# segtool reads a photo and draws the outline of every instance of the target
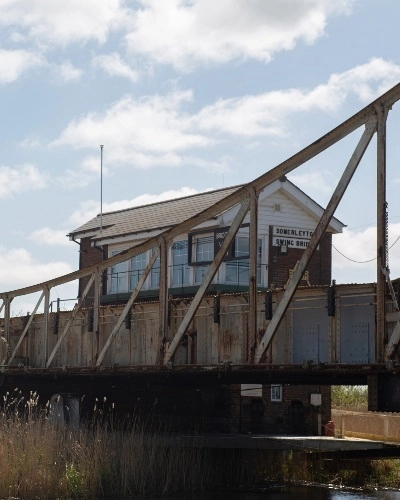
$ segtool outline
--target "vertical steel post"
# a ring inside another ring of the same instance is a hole
[[[168,244],[164,237],[160,237],[159,243],[160,253],[160,277],[159,300],[159,351],[158,362],[163,363],[164,346],[167,339],[168,327]]]
[[[48,337],[49,327],[49,320],[50,298],[50,288],[45,286],[44,291],[44,312],[43,316],[44,324],[43,334],[44,350],[44,354],[43,367],[46,367],[46,363],[48,358],[49,341]]]
[[[3,300],[5,305],[4,310],[4,336],[7,342],[9,343],[10,339],[10,305],[11,301],[8,296],[5,296]]]
[[[249,252],[250,256],[249,269],[249,305],[248,328],[248,340],[247,357],[246,362],[250,363],[254,363],[254,355],[256,344],[257,320],[257,287],[258,265],[258,196],[255,189],[249,189],[250,207],[250,233]]]
[[[92,352],[92,357],[91,364],[95,365],[98,356],[99,350],[100,323],[100,319],[101,285],[101,272],[97,269],[95,273],[94,284],[94,305],[93,314],[94,312],[93,321]]]
[[[385,294],[386,280],[381,268],[386,268],[388,264],[387,261],[386,222],[386,128],[387,110],[378,104],[375,107],[378,117],[377,132],[377,285],[376,292],[377,296],[376,321],[376,362],[384,362],[385,324],[386,305]]]

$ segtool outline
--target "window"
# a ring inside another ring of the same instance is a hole
[[[115,265],[111,267],[111,288],[111,293],[127,292],[127,263],[126,261]],[[112,256],[116,255],[121,252],[119,251],[112,252]]]
[[[147,265],[147,252],[136,256],[132,258],[130,262],[131,266],[130,271],[130,290],[134,290],[136,287],[143,273],[143,272]]]
[[[195,240],[195,254],[196,258],[195,260],[196,264],[195,275],[195,282],[200,283],[203,279],[207,272],[209,268],[209,264],[214,258],[214,240],[212,234],[207,236],[197,237]]]
[[[280,402],[282,402],[282,385],[271,385],[271,401]]]
[[[173,263],[172,280],[172,285],[174,286],[185,285],[189,284],[189,277],[188,254],[188,243],[187,239],[182,241],[174,242],[172,248],[172,259]]]
[[[234,253],[235,259],[226,263],[225,274],[225,281],[229,283],[238,284],[248,284],[249,280],[249,235],[243,236],[237,235],[235,241],[235,249]],[[262,246],[262,239],[258,238],[258,265],[257,280],[258,284],[261,284],[261,268]]]
[[[160,256],[158,256],[151,270],[150,277],[150,287],[154,289],[159,288],[160,284]],[[152,248],[152,255],[154,255],[156,248]]]

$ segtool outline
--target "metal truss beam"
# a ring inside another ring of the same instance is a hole
[[[225,256],[241,224],[249,209],[250,202],[248,198],[243,201],[239,210],[233,222],[228,231],[224,241],[201,284],[193,300],[190,305],[188,310],[176,334],[166,350],[164,358],[164,364],[168,364],[176,350],[180,342],[195,314],[209,286]]]
[[[49,368],[60,346],[69,330],[71,325],[82,305],[86,296],[90,289],[95,279],[96,273],[93,273],[85,288],[81,297],[73,310],[69,319],[60,336],[57,341],[57,342],[46,363],[46,368]]]
[[[377,278],[376,295],[376,362],[384,362],[384,355],[386,334],[386,278],[382,271],[383,268],[387,268],[388,264],[387,251],[387,222],[386,218],[387,214],[386,191],[386,125],[388,109],[377,103],[375,107],[378,119],[377,128],[377,190],[376,194],[377,198],[377,251],[376,274]]]
[[[255,363],[259,363],[265,351],[268,347],[280,324],[292,298],[313,255],[334,214],[336,209],[362,158],[376,130],[377,122],[376,116],[368,122],[358,144],[355,149],[351,158],[315,230],[308,246],[304,252],[283,296],[272,318],[256,351],[255,358]]]
[[[132,306],[134,302],[149,274],[155,262],[160,254],[160,250],[158,247],[157,250],[153,253],[152,257],[146,267],[137,285],[132,293],[119,318],[113,329],[110,334],[96,362],[96,366],[101,366],[102,362],[112,343],[116,337],[123,322],[127,314]]]
[[[41,303],[48,290],[44,290],[39,298],[35,307],[19,339],[15,348],[8,361],[7,365],[10,366],[28,330]],[[6,360],[3,360],[2,364],[4,365],[6,362]]]

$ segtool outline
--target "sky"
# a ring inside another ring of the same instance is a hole
[[[400,6],[397,0],[225,0],[71,0],[62,3],[51,0],[0,0],[0,201],[2,236],[0,243],[0,292],[13,290],[77,270],[78,266],[78,246],[65,235],[100,212],[100,145],[103,144],[103,212],[238,184],[249,182],[313,142],[400,81],[400,57],[398,49],[398,21]],[[335,215],[347,226],[342,234],[333,238],[333,277],[339,283],[376,281],[376,142],[374,138]],[[325,207],[361,135],[361,129],[292,173],[288,179]],[[387,144],[387,196],[389,215],[389,265],[392,279],[400,277],[400,211],[398,194],[400,186],[400,144],[399,139],[400,107],[398,103],[389,114]],[[77,287],[73,283],[62,292],[76,299]],[[32,306],[28,299],[19,306],[22,312]]]

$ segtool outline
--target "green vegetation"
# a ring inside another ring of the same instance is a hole
[[[75,431],[56,424],[48,418],[48,408],[40,408],[37,394],[32,394],[26,403],[18,392],[6,395],[0,417],[0,498],[36,498],[45,499],[82,497],[86,498],[173,495],[216,489],[221,486],[237,487],[258,482],[263,474],[259,472],[268,468],[261,463],[267,458],[253,451],[239,450],[208,450],[189,442],[182,446],[179,436],[174,435],[152,422],[151,415],[145,423],[135,417],[119,426],[111,416],[107,420],[101,413]],[[278,471],[278,464],[272,469]]]
[[[345,486],[352,485],[362,485],[400,487],[400,460],[353,461],[350,465],[319,458],[311,453],[253,450],[214,450],[204,449],[189,442],[181,443],[179,436],[174,435],[154,423],[150,416],[146,422],[134,418],[118,426],[112,417],[106,419],[99,413],[89,422],[80,426],[76,431],[57,425],[48,418],[48,408],[40,408],[37,394],[31,394],[29,401],[24,401],[16,391],[13,395],[6,394],[0,416],[0,498],[84,498],[180,495],[201,491],[232,488],[264,486],[274,482],[290,484],[311,482]]]
[[[368,411],[368,386],[332,386],[331,394],[332,400],[332,408],[344,410],[357,411]]]

